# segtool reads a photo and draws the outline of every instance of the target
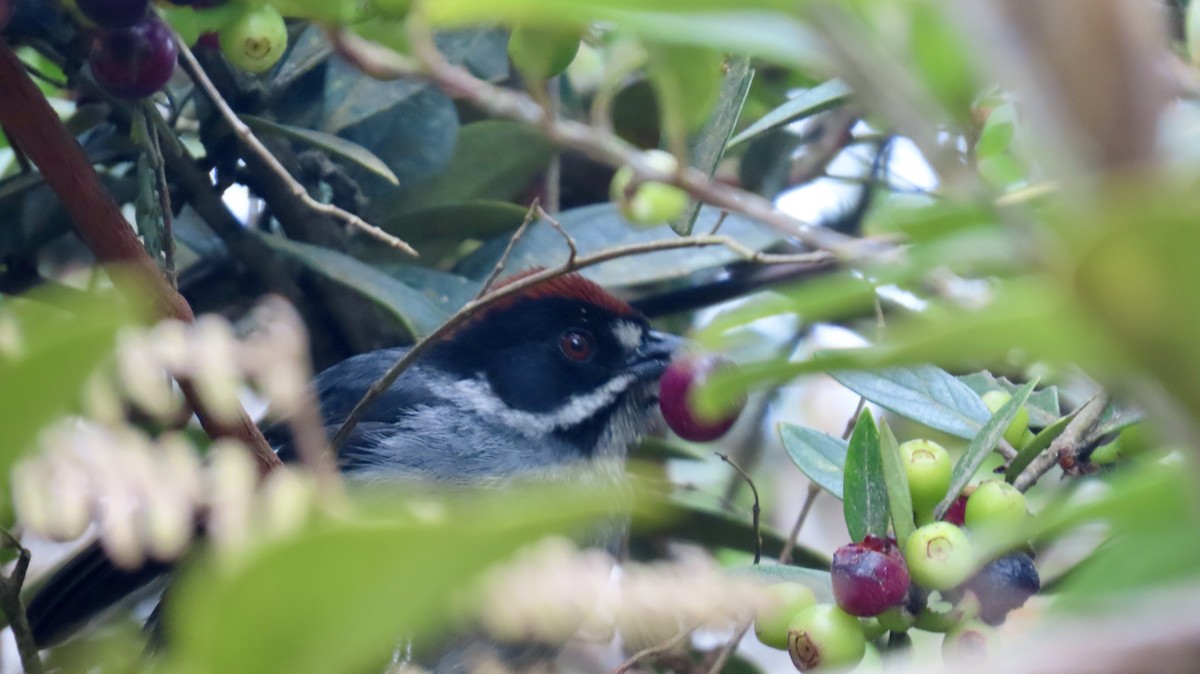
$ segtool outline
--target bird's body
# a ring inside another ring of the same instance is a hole
[[[482,312],[445,339],[436,343],[375,400],[341,447],[337,464],[350,483],[382,484],[412,482],[452,485],[498,485],[517,478],[556,479],[568,474],[580,479],[611,481],[622,479],[626,449],[648,426],[656,411],[658,379],[680,340],[652,330],[642,316],[598,286],[573,274],[535,285]],[[158,562],[132,572],[115,568],[95,544],[60,569],[32,599],[28,611],[35,638],[41,647],[55,644],[112,603],[170,569]],[[324,426],[330,435],[339,428],[368,389],[403,355],[404,349],[388,349],[354,356],[323,371],[315,381]],[[285,461],[294,459],[295,450],[285,424],[267,429],[267,437]]]

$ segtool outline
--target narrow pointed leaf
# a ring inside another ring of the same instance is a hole
[[[270,133],[301,142],[324,151],[333,157],[350,161],[383,178],[393,185],[399,185],[399,180],[393,172],[379,157],[363,146],[330,133],[277,123],[270,120],[252,115],[243,114],[239,116],[255,133]]]
[[[807,477],[823,489],[840,500],[843,498],[843,474],[847,450],[846,441],[806,427],[782,422],[779,427],[782,442],[790,458]]]
[[[1059,419],[1041,431],[1021,449],[1011,462],[1006,470],[1005,479],[1012,484],[1025,468],[1061,434],[1074,416],[1072,414]]]
[[[789,100],[765,115],[731,139],[728,146],[731,147],[759,136],[768,131],[805,118],[840,105],[846,101],[852,93],[849,87],[841,80],[833,79],[808,90]]]
[[[879,450],[893,528],[897,542],[902,548],[915,527],[911,494],[906,470],[903,464],[897,440],[886,421],[881,419],[879,426],[880,434]]]
[[[887,536],[889,513],[888,496],[883,474],[883,468],[880,456],[880,432],[869,409],[864,409],[857,421],[848,445],[845,469],[843,508],[846,524],[852,541],[861,541],[866,535]]]

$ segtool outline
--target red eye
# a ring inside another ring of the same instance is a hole
[[[579,329],[571,329],[564,332],[560,338],[559,345],[562,352],[567,358],[577,362],[587,361],[591,356],[594,348],[594,340],[591,334]]]

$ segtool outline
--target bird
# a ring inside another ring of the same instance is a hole
[[[347,437],[337,455],[337,465],[349,485],[415,482],[459,486],[499,486],[521,479],[559,479],[568,473],[620,482],[628,448],[652,427],[658,411],[658,380],[685,341],[680,337],[654,329],[642,314],[598,284],[577,273],[551,277],[491,303],[431,346],[376,398]],[[171,572],[170,563],[151,560],[135,571],[114,566],[97,543],[90,545],[55,571],[31,599],[26,609],[35,641],[41,649],[61,643],[111,606]],[[315,388],[326,435],[334,434],[374,383],[406,352],[407,346],[366,352],[337,363],[315,376]],[[264,430],[264,434],[283,461],[296,461],[298,453],[285,423]],[[498,287],[539,271],[533,268],[501,282]]]

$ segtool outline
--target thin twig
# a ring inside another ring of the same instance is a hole
[[[750,628],[752,621],[748,621],[738,629],[734,636],[722,649],[708,670],[706,674],[720,674],[723,670],[727,662]]]
[[[755,538],[755,553],[753,564],[757,565],[761,562],[763,543],[760,524],[761,508],[758,490],[751,476],[726,454],[719,452],[714,452],[718,457],[737,471],[749,486],[752,492],[754,500],[752,508],[752,525]]]
[[[561,152],[555,152],[551,157],[544,178],[544,189],[546,205],[546,211],[552,214],[558,214],[561,204],[561,189],[562,157]],[[549,118],[557,118],[561,107],[561,95],[560,80],[558,76],[550,78],[546,83],[547,95],[547,106],[550,113]]]
[[[539,206],[538,211],[542,218],[546,219],[555,230],[562,236],[569,248],[569,255],[567,264],[573,264],[578,256],[578,251],[577,246],[573,238],[565,229],[557,219],[553,217]]]
[[[540,211],[537,198],[535,198],[528,209],[522,223],[509,239],[505,249],[491,272],[473,299],[477,300],[487,292],[506,267],[509,258],[517,242],[521,239]]]
[[[729,210],[722,210],[719,214],[717,219],[709,233],[711,235],[716,235],[728,217],[729,214]]]
[[[1059,436],[1053,441],[1049,447],[1035,458],[1016,479],[1012,485],[1021,491],[1025,491],[1036,483],[1040,477],[1061,461],[1074,455],[1083,449],[1082,439],[1099,421],[1108,405],[1109,397],[1105,391],[1101,391],[1084,404]]]
[[[315,200],[262,143],[223,98],[183,40],[175,33],[175,38],[179,48],[180,60],[192,80],[207,96],[245,147],[257,156],[286,183],[291,194],[311,210],[341,221],[394,248],[417,257],[417,251],[404,241],[367,222],[360,217],[333,204],[328,204]]]
[[[467,303],[437,329],[415,344],[378,380],[373,384],[347,417],[331,442],[331,451],[335,454],[371,404],[419,357],[435,342],[443,338],[470,319],[475,313],[502,299],[553,278],[614,259],[658,251],[719,245],[725,247],[749,261],[765,264],[804,263],[823,265],[830,261],[831,255],[822,251],[792,255],[774,255],[757,252],[727,236],[698,236],[661,240],[611,247],[592,254],[577,257],[572,263],[542,270],[503,286]]]
[[[626,660],[612,670],[610,674],[624,674],[634,668],[644,659],[671,650],[690,637],[695,628],[683,630],[663,643],[650,646],[635,653]]]
[[[21,593],[31,557],[30,552],[6,529],[0,528],[0,535],[4,540],[4,547],[14,547],[18,554],[13,570],[7,577],[0,576],[0,608],[8,620],[13,632],[22,666],[26,674],[40,674],[44,672]]]

